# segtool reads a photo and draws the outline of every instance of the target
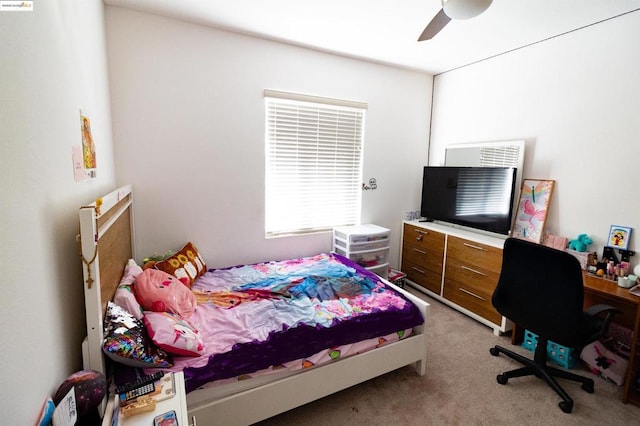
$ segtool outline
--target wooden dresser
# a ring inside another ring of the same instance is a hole
[[[403,225],[402,252],[401,270],[407,274],[407,279],[418,289],[479,321],[492,328],[496,335],[511,330],[511,323],[494,309],[491,303],[491,298],[500,274],[504,239],[463,230],[438,224],[413,221],[405,221]]]
[[[441,233],[420,227],[405,224],[403,232],[402,263],[402,271],[407,274],[407,278],[413,282],[432,292],[441,293],[444,253],[445,241],[446,235]]]

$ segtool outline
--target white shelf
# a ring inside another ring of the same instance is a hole
[[[155,417],[164,413],[175,410],[179,425],[190,425],[187,413],[186,397],[183,372],[174,373],[174,383],[176,394],[172,397],[158,402],[154,411],[150,412],[142,413],[129,417],[119,416],[117,426],[153,426]],[[104,417],[102,422],[102,426],[112,426],[112,417],[115,405],[114,400],[115,396],[112,395],[108,402]]]

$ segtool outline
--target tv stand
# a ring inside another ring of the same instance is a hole
[[[493,308],[491,298],[498,281],[502,262],[502,250],[506,237],[491,236],[432,222],[427,223],[414,220],[403,222],[401,269],[407,275],[406,282],[413,287],[465,314],[492,328],[495,334],[499,335],[512,329],[512,323]]]

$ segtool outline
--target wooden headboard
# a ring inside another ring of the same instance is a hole
[[[80,227],[79,242],[82,265],[87,329],[87,336],[83,343],[83,368],[98,371],[105,374],[105,364],[102,350],[103,330],[103,320],[107,302],[111,301],[121,279],[127,260],[134,257],[133,237],[132,194],[131,185],[126,185],[98,199],[90,205],[81,207],[79,213]]]

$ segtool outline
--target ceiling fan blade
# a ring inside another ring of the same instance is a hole
[[[418,39],[420,41],[428,40],[434,37],[437,33],[441,31],[451,19],[448,15],[445,14],[444,9],[441,9],[434,17],[423,31]]]

